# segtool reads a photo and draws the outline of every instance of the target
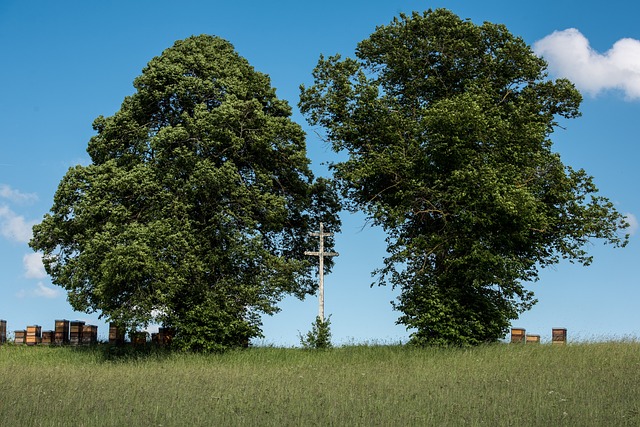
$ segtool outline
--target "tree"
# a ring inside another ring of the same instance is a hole
[[[290,120],[291,110],[287,102],[277,98],[267,75],[255,71],[226,40],[204,35],[181,40],[152,60],[134,82],[136,93],[124,99],[120,110],[110,117],[98,117],[93,124],[96,133],[87,146],[92,164],[70,168],[59,184],[50,213],[35,227],[31,248],[42,252],[45,267],[55,283],[65,288],[74,310],[100,312],[102,316],[133,329],[154,321],[176,329],[175,343],[186,350],[218,350],[247,344],[250,338],[261,336],[260,314],[277,312],[277,302],[287,293],[301,298],[315,291],[312,263],[304,257],[304,251],[315,246],[308,233],[321,221],[339,229],[337,192],[330,180],[313,178],[306,155],[305,136],[300,126]]]
[[[312,324],[312,328],[304,337],[301,333],[299,336],[301,345],[306,349],[319,349],[323,350],[332,348],[330,324],[330,315],[325,319],[323,319],[318,315]]]
[[[599,195],[590,175],[564,165],[552,148],[551,136],[560,120],[578,117],[581,95],[568,80],[548,80],[545,61],[534,54],[521,38],[513,36],[504,26],[488,23],[478,26],[443,9],[396,17],[388,26],[381,26],[357,46],[355,58],[321,57],[314,71],[314,85],[301,88],[300,107],[312,125],[322,125],[335,152],[347,152],[348,158],[331,166],[351,211],[363,210],[371,222],[387,231],[388,257],[377,271],[378,283],[396,286],[402,291],[394,306],[403,313],[397,321],[413,331],[411,341],[418,344],[471,345],[503,338],[511,321],[535,303],[534,295],[522,283],[537,280],[539,269],[557,263],[563,258],[586,265],[592,262],[584,247],[591,239],[601,239],[616,246],[625,246],[628,237],[619,233],[628,225],[609,200]]]

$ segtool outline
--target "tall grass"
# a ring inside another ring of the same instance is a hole
[[[95,426],[332,425],[364,426],[523,425],[555,426],[562,425],[591,426],[640,425],[640,342],[613,342],[608,343],[574,344],[563,347],[547,345],[498,345],[469,349],[418,349],[396,346],[353,346],[323,351],[274,348],[256,348],[219,355],[177,354],[158,352],[111,353],[106,346],[89,349],[0,346],[0,426]]]

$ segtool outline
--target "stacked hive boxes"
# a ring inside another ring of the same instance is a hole
[[[526,330],[521,328],[512,328],[511,331],[511,343],[520,343],[524,344],[526,339]]]
[[[73,345],[78,345],[82,343],[82,339],[83,329],[85,322],[81,321],[71,321],[70,324],[70,343]]]
[[[133,332],[130,334],[131,342],[135,345],[145,345],[147,342],[148,337],[148,333],[143,331],[139,331],[137,332]]]
[[[86,344],[97,344],[98,340],[98,327],[95,325],[87,325],[81,321],[71,322],[67,320],[55,320],[55,330],[42,331],[42,327],[38,325],[28,326],[26,330],[16,330],[14,343],[19,344],[35,345],[39,344],[48,345],[60,345],[71,344],[75,345]],[[6,341],[6,321],[0,321],[0,338],[4,337]]]
[[[164,346],[170,344],[175,334],[174,330],[171,328],[160,327],[158,333],[152,334],[152,342]]]
[[[26,333],[26,344],[29,345],[34,345],[39,344],[41,343],[42,333],[41,326],[37,325],[33,325],[35,326],[27,326]]]
[[[83,325],[82,332],[81,343],[90,345],[97,344],[97,326],[93,325]]]
[[[55,320],[55,335],[54,340],[55,344],[59,345],[70,344],[70,321],[63,319],[61,320]]]
[[[26,335],[27,331],[25,330],[16,330],[15,332],[14,330],[14,335],[15,339],[14,340],[15,344],[25,344],[26,342]]]
[[[120,345],[124,344],[125,340],[125,333],[124,328],[120,326],[114,322],[111,322],[109,326],[109,344]]]
[[[562,345],[566,344],[567,338],[567,329],[563,328],[553,328],[552,331],[552,344],[557,345]]]
[[[56,332],[48,330],[50,331],[43,331],[42,334],[42,338],[41,343],[44,345],[51,345],[55,343],[55,333]]]
[[[6,342],[7,335],[6,322],[5,320],[0,320],[0,344],[2,344]]]

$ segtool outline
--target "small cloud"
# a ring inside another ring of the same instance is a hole
[[[42,261],[42,254],[38,253],[31,253],[29,254],[25,254],[23,258],[23,263],[25,270],[25,278],[42,279],[48,276],[44,268]]]
[[[21,298],[32,297],[37,298],[45,298],[50,299],[57,298],[60,294],[60,290],[50,287],[46,285],[42,282],[38,282],[35,288],[27,291],[25,290],[21,290],[16,293],[16,297]]]
[[[27,203],[36,201],[38,198],[36,194],[32,193],[23,193],[10,187],[9,185],[4,184],[0,184],[0,197],[18,203]]]
[[[637,217],[633,214],[632,213],[629,213],[625,214],[625,219],[628,224],[629,224],[629,228],[627,230],[630,235],[633,235],[638,231],[639,225]]]
[[[59,293],[60,293],[58,289],[56,289],[49,287],[45,285],[41,282],[38,282],[36,289],[32,291],[33,295],[37,297],[49,298],[49,299],[58,297]]]
[[[549,63],[549,71],[556,76],[567,78],[573,82],[577,88],[594,96],[606,90],[617,89],[622,91],[629,100],[640,99],[640,40],[628,38],[619,39],[606,53],[600,53],[591,48],[589,41],[580,31],[574,28],[561,31],[556,31],[533,44],[533,48],[536,54],[543,57]]]
[[[28,221],[22,216],[17,214],[6,206],[0,206],[0,235],[4,236],[7,239],[23,243],[28,243],[32,236],[32,226],[37,223],[34,221]]]

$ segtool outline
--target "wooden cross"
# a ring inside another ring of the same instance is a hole
[[[324,237],[330,236],[334,233],[324,233],[323,223],[320,223],[320,232],[310,232],[309,235],[315,237],[319,237],[320,242],[319,245],[319,251],[305,251],[305,255],[314,256],[319,256],[319,314],[317,314],[324,323],[324,278],[323,280],[324,272],[324,257],[330,257],[340,255],[336,252],[324,252]]]

